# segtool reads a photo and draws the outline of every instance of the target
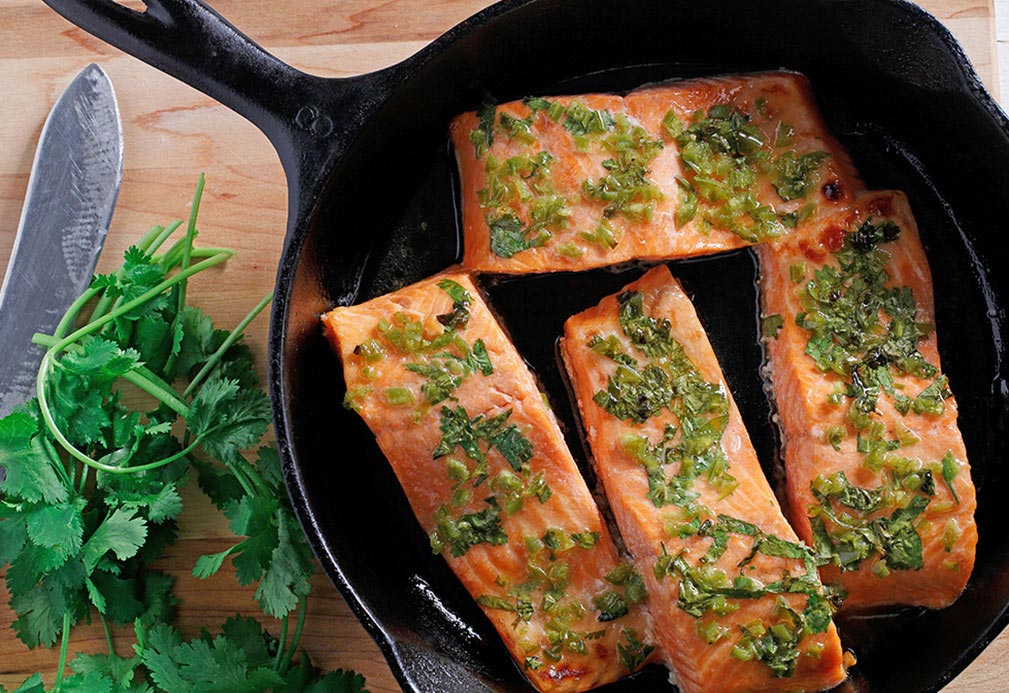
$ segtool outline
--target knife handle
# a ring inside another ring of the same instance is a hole
[[[138,11],[112,0],[43,0],[59,14],[91,34],[198,89],[250,120],[265,133],[278,151],[291,187],[304,192],[322,183],[317,178],[339,154],[365,118],[365,103],[374,103],[390,80],[382,77],[382,73],[342,79],[322,78],[301,72],[268,53],[201,0],[145,0],[146,11]]]

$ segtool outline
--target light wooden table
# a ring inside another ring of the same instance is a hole
[[[205,170],[208,182],[200,223],[203,244],[231,246],[240,252],[224,269],[199,278],[191,290],[192,301],[206,309],[220,325],[232,325],[272,286],[286,222],[286,189],[279,161],[266,139],[249,123],[201,94],[106,45],[64,21],[37,0],[0,0],[0,168],[0,267],[5,266],[17,224],[35,146],[45,115],[69,80],[89,62],[99,62],[110,75],[118,93],[125,132],[125,172],[121,194],[99,271],[116,266],[123,250],[150,225],[186,216],[197,173]],[[326,76],[346,76],[370,71],[399,61],[489,3],[485,0],[210,0],[217,10],[280,58],[304,70]],[[195,490],[195,482],[187,492],[180,539],[160,565],[176,577],[180,628],[190,637],[205,625],[215,626],[234,613],[259,615],[249,590],[239,588],[228,568],[206,582],[189,576],[196,555],[224,550],[229,536],[225,519]],[[352,667],[365,674],[372,692],[399,690],[380,653],[323,575],[316,575],[302,644],[323,668]],[[986,84],[994,88],[994,20],[990,0],[928,0],[922,4],[945,22],[963,43]],[[56,661],[55,651],[28,651],[9,631],[12,613],[0,605],[0,685],[16,686],[31,672],[42,671],[51,683]],[[1004,634],[946,690],[979,693],[1007,690],[1009,635]],[[76,627],[71,651],[103,652],[106,644],[99,625]],[[247,334],[249,343],[265,364],[266,320],[260,319]],[[129,632],[116,635],[120,653],[129,652]],[[5,605],[8,597],[0,587],[0,600]]]

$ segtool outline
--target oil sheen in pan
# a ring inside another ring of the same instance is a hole
[[[902,189],[908,194],[933,271],[940,354],[959,405],[961,427],[973,466],[972,472],[979,498],[979,566],[985,549],[984,516],[990,507],[984,489],[995,470],[986,460],[997,459],[1001,434],[998,412],[989,410],[993,392],[999,401],[1008,387],[990,375],[1000,371],[1001,317],[988,288],[988,269],[978,259],[953,214],[911,153],[885,131],[848,119],[841,105],[825,99],[820,102],[829,127],[848,149],[870,189]],[[690,293],[769,479],[781,484],[779,440],[762,377],[764,362],[759,332],[756,262],[749,250],[667,264]],[[594,487],[595,476],[590,468],[554,346],[566,319],[640,276],[642,267],[635,265],[613,269],[519,277],[483,276],[479,283],[514,342],[546,390],[580,468]],[[373,248],[357,301],[366,300],[443,270],[461,259],[456,166],[447,138],[429,150],[429,165],[382,247]],[[957,625],[950,612],[906,608],[838,618],[844,644],[859,657],[848,684],[854,689],[898,690],[901,682],[893,678],[892,657],[908,655],[928,646],[928,633],[956,633]],[[711,73],[705,66],[648,65],[591,75],[559,85],[549,93],[621,92],[674,75],[685,77]],[[439,583],[437,589],[459,608],[452,612],[479,633],[488,632],[477,609],[467,604],[460,587]],[[634,677],[646,689],[663,688],[665,673],[655,667]],[[395,482],[391,474],[381,473],[374,483]],[[419,546],[427,550],[421,531],[415,528]]]

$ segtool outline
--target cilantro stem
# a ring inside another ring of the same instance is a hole
[[[81,474],[78,484],[78,494],[83,496],[87,482],[89,474],[89,467],[85,465],[82,467]]]
[[[69,643],[70,619],[70,611],[68,608],[63,615],[63,624],[61,636],[61,643],[57,670],[55,682],[55,686],[58,690],[59,685],[63,678],[67,657]]]
[[[166,227],[154,225],[135,246],[147,255],[152,255],[169,236],[181,225],[182,221],[174,221]],[[104,315],[122,301],[121,297],[113,298],[107,289],[97,303],[89,319],[94,320]],[[116,278],[122,280],[125,276],[125,267],[121,267],[116,273]]]
[[[181,399],[170,385],[150,370],[143,366],[138,366],[123,375],[123,379],[148,393],[170,408],[185,419],[189,414],[189,406]],[[50,348],[60,342],[56,337],[37,332],[31,340],[34,344]],[[69,349],[78,345],[69,345]]]
[[[70,442],[59,428],[52,416],[49,406],[45,387],[52,364],[52,357],[54,350],[50,349],[43,357],[39,372],[36,389],[40,412],[47,427],[54,438],[70,455],[86,465],[109,473],[118,474],[136,473],[162,467],[175,461],[187,455],[200,444],[205,436],[215,431],[218,427],[211,428],[203,435],[199,436],[188,446],[182,450],[170,456],[154,462],[133,467],[118,467],[106,464],[93,459],[78,449]]]
[[[229,461],[224,461],[225,465],[242,487],[246,494],[250,496],[256,496],[256,488],[246,471],[235,462]]]
[[[205,185],[205,175],[201,172],[198,178],[197,185],[192,202],[183,249],[182,270],[187,269],[190,265],[190,259],[196,234],[196,222]],[[187,289],[187,284],[184,280],[180,285],[178,309],[177,314],[181,313],[185,305]]]
[[[163,256],[158,260],[162,269],[166,273],[181,264],[181,243],[184,241],[179,241],[179,244],[175,245]],[[235,251],[231,249],[222,247],[204,247],[202,248],[193,248],[191,252],[190,257],[194,259],[208,257],[220,253],[226,253],[230,256],[234,255]]]
[[[86,303],[99,293],[100,289],[88,288],[69,306],[54,331],[53,336],[58,338],[62,338],[73,322],[77,315]]]
[[[221,345],[209,359],[191,381],[183,393],[183,397],[189,398],[198,385],[213,371],[231,346],[240,338],[247,327],[272,300],[275,293],[271,291],[241,320],[229,334]]]
[[[297,649],[300,639],[306,616],[308,596],[306,595],[299,601],[298,616],[292,639],[282,660],[280,666],[279,673],[283,674],[289,667],[292,659]]]
[[[56,352],[64,350],[67,346],[97,331],[117,318],[149,301],[184,280],[193,275],[224,262],[232,255],[220,253],[191,266],[168,278],[139,296],[123,304],[111,312],[91,321],[55,344],[49,351]]]
[[[142,248],[148,256],[153,256],[167,240],[182,224],[182,220],[175,220],[163,229],[163,231],[146,247]]]
[[[140,367],[124,374],[123,379],[138,387],[168,406],[178,414],[184,418],[189,415],[189,406],[178,397],[174,390],[155,375],[145,368]]]
[[[278,672],[286,647],[289,623],[289,617],[286,613],[281,620],[281,634],[278,643],[278,647],[274,664],[274,670]]]
[[[152,225],[140,240],[135,245],[146,252],[150,244],[164,231],[164,227],[157,225]]]
[[[68,490],[72,490],[74,483],[57,451],[48,438],[41,436],[36,440],[41,440],[42,446],[51,464],[61,475]]]
[[[183,278],[178,284],[176,313],[173,319],[169,334],[176,334],[186,305],[188,282],[188,276],[183,275],[190,267],[194,241],[196,236],[196,222],[205,183],[204,173],[200,172],[190,211],[186,234],[182,247],[181,272]],[[174,351],[167,357],[166,372],[172,372],[177,356]]]
[[[99,611],[99,617],[103,627],[107,643],[109,654],[114,657],[116,656],[115,648],[113,639],[109,625],[104,615]]]

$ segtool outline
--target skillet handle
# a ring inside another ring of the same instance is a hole
[[[321,183],[315,179],[337,155],[363,120],[361,104],[376,87],[368,78],[328,79],[305,74],[269,54],[201,0],[144,0],[146,11],[135,10],[112,0],[44,0],[52,9],[86,31],[203,92],[247,118],[266,134],[278,151],[292,192]]]

